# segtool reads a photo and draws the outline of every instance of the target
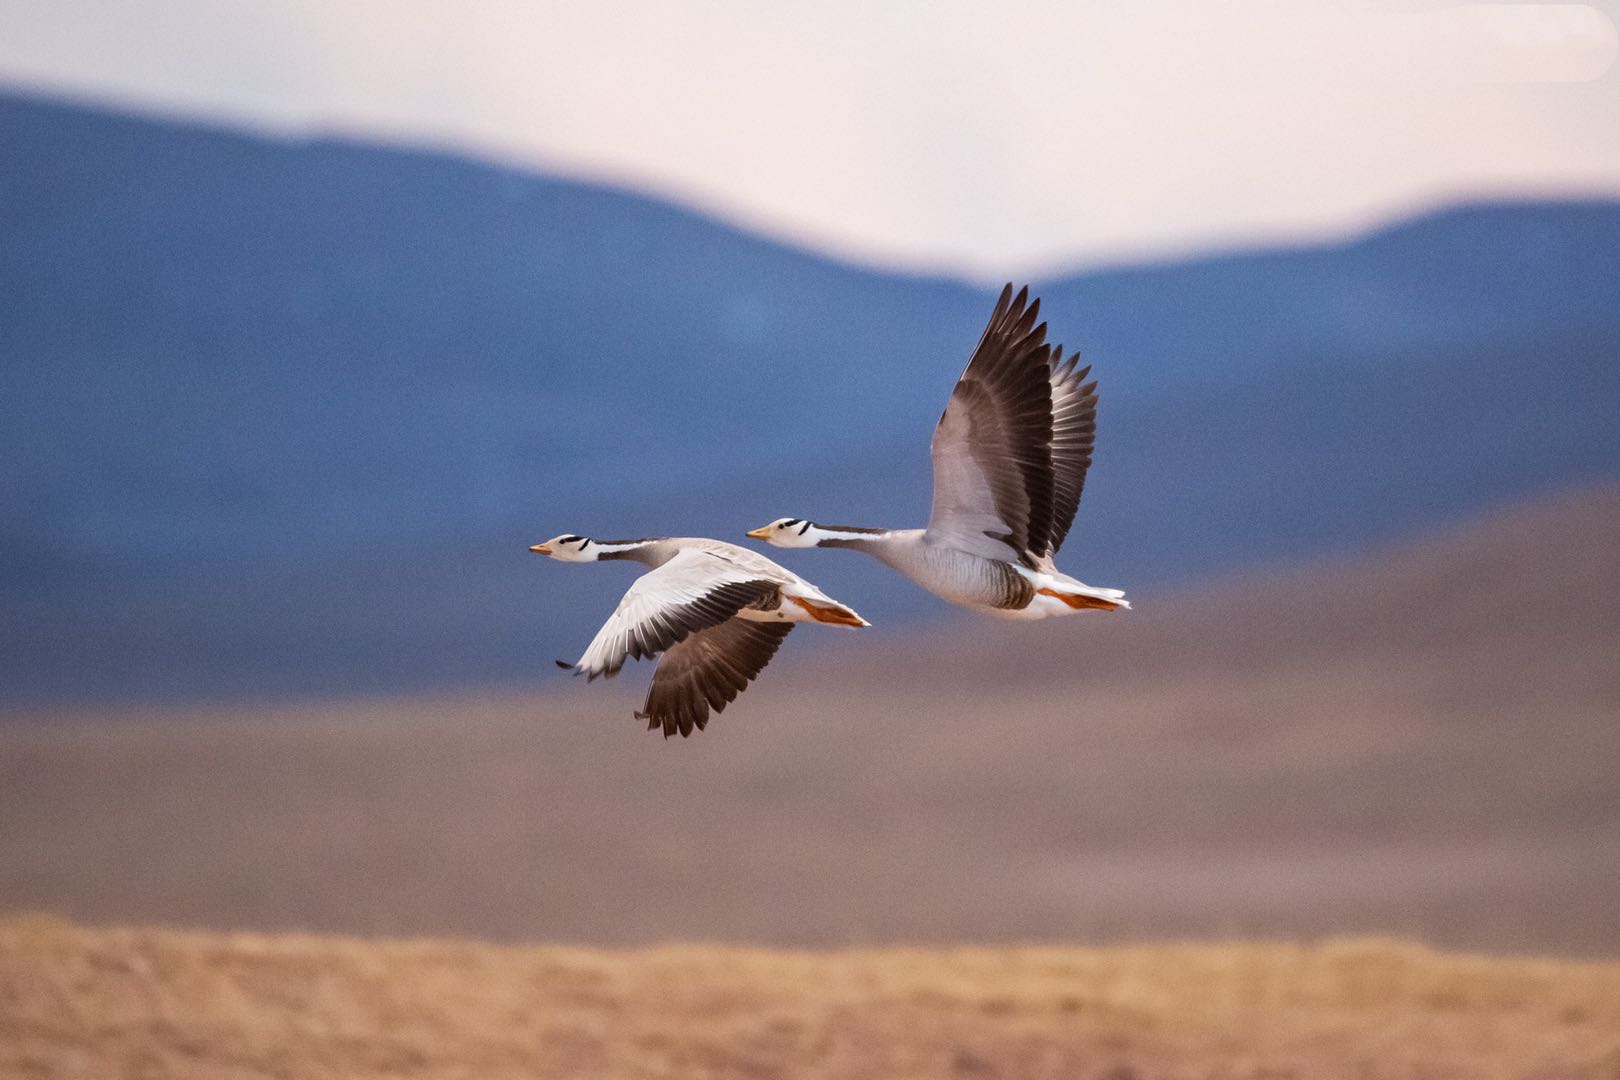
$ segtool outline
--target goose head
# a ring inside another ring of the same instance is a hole
[[[746,533],[748,537],[763,541],[773,546],[785,548],[805,548],[816,547],[823,535],[815,524],[805,519],[784,517]]]
[[[597,560],[601,549],[589,538],[574,534],[562,534],[543,543],[534,545],[528,549],[532,552],[544,555],[559,561],[572,562],[588,562]]]

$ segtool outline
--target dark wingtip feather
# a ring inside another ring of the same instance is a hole
[[[1062,344],[1055,344],[1051,360],[1052,379],[1058,386],[1077,382],[1079,378],[1083,378],[1090,369],[1088,364],[1084,369],[1078,366],[1080,355],[1078,351],[1065,357]]]
[[[676,728],[674,721],[671,717],[637,711],[634,714],[635,718],[647,720],[647,731],[662,730],[663,737],[667,739],[675,734]]]
[[[558,659],[553,662],[560,668],[566,670],[571,669],[574,665],[567,661],[560,659]]]

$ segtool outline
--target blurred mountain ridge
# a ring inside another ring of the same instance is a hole
[[[425,152],[321,139],[294,143],[0,95],[0,456],[0,580],[19,600],[0,614],[0,698],[264,686],[374,688],[433,646],[447,680],[508,676],[572,647],[610,605],[608,576],[519,563],[521,546],[565,530],[608,536],[699,532],[729,537],[779,514],[894,525],[920,524],[928,507],[928,434],[994,298],[959,282],[858,268],[765,240],[651,198]],[[1054,335],[1095,362],[1104,393],[1097,461],[1063,564],[1085,579],[1134,588],[1344,549],[1620,470],[1620,202],[1532,203],[1454,207],[1346,242],[1100,271],[1035,284]],[[940,607],[882,571],[833,555],[792,565],[886,619],[938,613]],[[491,602],[466,615],[449,647],[421,628],[452,587]],[[509,616],[514,595],[544,610],[557,643],[537,646]],[[305,684],[281,649],[319,639],[327,659]]]

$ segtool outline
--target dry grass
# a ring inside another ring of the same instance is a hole
[[[1310,946],[1249,944],[929,951],[893,949],[814,953],[686,946],[624,952],[442,941],[388,941],[82,927],[47,917],[0,921],[0,1077],[306,1078],[311,1077],[995,1077],[1520,1077],[1612,1079],[1620,1074],[1620,965],[1447,954],[1387,939],[1341,939]]]

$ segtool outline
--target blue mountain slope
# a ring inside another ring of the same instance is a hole
[[[1245,253],[1177,264],[1104,271],[1053,283],[1043,290],[1053,311],[1062,311],[1065,323],[1080,326],[1088,348],[1109,359],[1112,389],[1156,388],[1167,379],[1223,382],[1278,363],[1301,368],[1322,357],[1352,364],[1518,342],[1575,328],[1620,326],[1620,203],[1597,202],[1470,205],[1422,217],[1342,245]]]
[[[927,513],[927,436],[993,299],[959,283],[865,271],[782,246],[649,199],[437,155],[327,141],[288,143],[0,96],[0,457],[0,580],[17,600],[0,615],[0,698],[96,693],[369,687],[517,676],[577,646],[613,597],[605,575],[521,562],[521,546],[560,530],[734,532],[780,513],[911,525]],[[1456,208],[1345,244],[1100,272],[1038,284],[1058,336],[1093,360],[1103,381],[1103,432],[1070,562],[1086,576],[1137,588],[1272,558],[1294,558],[1449,518],[1491,501],[1620,469],[1614,410],[1620,402],[1620,203],[1550,203]],[[794,562],[871,614],[905,618],[940,608],[851,559],[815,552]]]
[[[34,478],[10,492],[3,511],[11,526],[71,556],[207,557],[219,550],[313,549],[459,534],[591,497],[609,476],[620,499],[699,479],[712,465],[790,459],[805,447],[782,439],[784,426],[811,428],[833,377],[878,368],[931,311],[974,309],[959,286],[885,279],[761,241],[653,201],[434,156],[323,142],[291,145],[9,100],[1,103],[0,346],[8,357],[3,451]],[[886,326],[887,303],[903,297],[908,319]],[[934,353],[956,344],[942,328],[929,330]],[[881,415],[881,399],[857,403],[857,417]]]

